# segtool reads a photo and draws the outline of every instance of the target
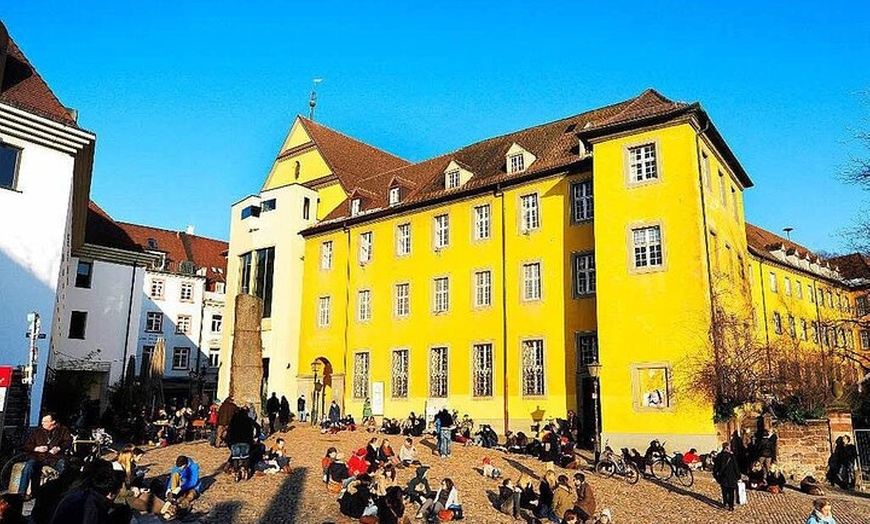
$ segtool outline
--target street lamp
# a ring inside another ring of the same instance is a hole
[[[311,419],[311,425],[316,425],[318,413],[317,408],[318,392],[319,388],[318,379],[318,373],[323,363],[319,359],[315,359],[311,364],[311,368],[313,373],[314,390],[312,396]]]
[[[592,399],[593,403],[594,425],[593,448],[596,465],[599,460],[601,451],[600,442],[599,401],[599,381],[601,364],[596,361],[587,366],[588,372],[593,382]]]

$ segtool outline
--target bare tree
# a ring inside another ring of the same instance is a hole
[[[855,220],[853,226],[843,232],[849,246],[860,253],[870,253],[870,210],[865,209]],[[865,191],[870,191],[870,154],[852,158],[848,166],[840,174],[841,181],[853,185]],[[870,132],[857,132],[854,137],[862,147],[870,151]],[[870,91],[864,93],[865,101],[870,105]]]

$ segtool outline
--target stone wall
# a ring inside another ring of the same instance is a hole
[[[807,421],[806,425],[799,425],[788,422],[773,422],[773,428],[778,437],[777,452],[777,462],[784,470],[785,476],[799,482],[805,475],[811,475],[820,480],[824,479],[827,467],[827,463],[831,453],[830,427],[828,419]]]

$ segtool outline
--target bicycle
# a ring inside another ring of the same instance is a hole
[[[595,468],[597,473],[605,478],[609,478],[616,474],[622,475],[624,481],[632,485],[636,484],[640,477],[640,472],[635,464],[627,458],[627,450],[623,450],[622,455],[616,455],[612,449],[606,445],[605,450]]]
[[[666,452],[663,444],[661,444],[652,456],[654,457],[649,464],[651,472],[654,478],[663,481],[667,481],[675,477],[680,484],[686,487],[691,487],[694,482],[694,477],[691,468],[683,462],[681,453],[676,453],[673,457],[669,457]]]
[[[118,450],[113,447],[113,437],[103,428],[96,428],[90,431],[90,438],[80,438],[78,433],[73,435],[73,440],[72,451],[73,455],[80,458],[85,462],[92,462],[98,459],[113,460],[118,457]]]

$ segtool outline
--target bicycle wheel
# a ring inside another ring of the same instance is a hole
[[[633,485],[637,483],[640,477],[640,473],[637,467],[634,463],[630,462],[626,462],[625,465],[624,476],[624,480],[629,484]]]
[[[653,475],[656,479],[666,481],[670,479],[673,475],[673,468],[671,464],[665,459],[659,458],[654,461],[651,465],[651,470]]]
[[[596,466],[596,472],[605,478],[609,478],[613,476],[615,472],[615,467],[614,463],[608,460],[604,460],[599,462]]]
[[[694,481],[693,474],[692,470],[687,467],[678,467],[675,471],[675,475],[680,484],[686,487],[691,487]]]
[[[7,460],[0,471],[0,490],[4,490],[9,489],[9,484],[12,474],[12,470],[15,464],[21,462],[25,462],[28,458],[28,453],[22,452],[14,455]]]

